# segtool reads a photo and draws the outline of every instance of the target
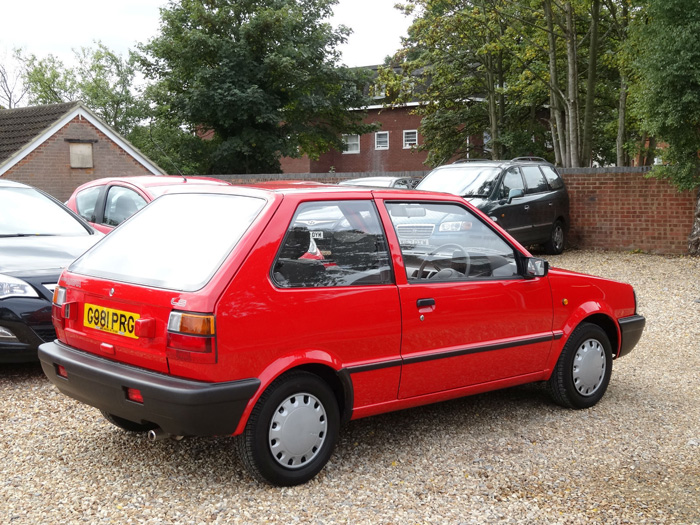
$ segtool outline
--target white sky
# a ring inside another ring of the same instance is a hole
[[[22,47],[26,52],[42,57],[52,53],[67,64],[73,60],[72,49],[93,46],[98,39],[110,49],[123,55],[138,42],[145,42],[157,34],[159,26],[159,7],[166,5],[168,0],[73,0],[67,3],[56,0],[31,0],[26,4],[20,0],[4,0],[0,13],[0,61],[7,57],[15,47]],[[343,24],[354,30],[346,45],[342,46],[343,60],[348,66],[363,66],[383,63],[385,56],[393,54],[400,46],[400,38],[405,35],[411,20],[393,7],[396,0],[340,0],[334,9],[333,26]]]

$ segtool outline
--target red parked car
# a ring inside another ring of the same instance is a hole
[[[73,263],[61,277],[54,296],[53,315],[58,339],[39,348],[44,373],[64,393],[100,409],[108,421],[127,430],[149,432],[150,437],[235,435],[242,460],[255,478],[279,485],[301,484],[316,475],[329,459],[343,421],[536,381],[546,381],[557,404],[584,409],[600,401],[607,388],[614,360],[630,352],[642,335],[645,319],[637,313],[635,293],[630,285],[549,267],[548,262],[533,257],[490,219],[459,197],[445,194],[356,187],[282,184],[259,187],[188,187],[162,196]],[[322,246],[323,259],[308,258],[312,237]],[[316,214],[324,227],[309,230]]]
[[[184,176],[131,176],[129,177],[112,177],[93,180],[78,187],[66,203],[69,208],[80,215],[96,229],[104,233],[108,233],[155,198],[172,189],[181,187],[183,185],[212,184],[229,185],[229,183],[215,178]]]

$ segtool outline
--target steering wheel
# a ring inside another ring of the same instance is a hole
[[[453,255],[455,250],[461,253],[461,257],[465,260],[465,267],[464,275],[469,275],[470,267],[470,257],[463,247],[454,243],[447,243],[438,247],[429,253],[418,268],[417,275],[419,279],[421,278],[423,271],[429,262],[438,272],[443,270],[440,265],[436,264],[436,262],[431,260],[430,258],[444,250],[453,249]],[[450,260],[454,260],[454,256],[453,258]]]

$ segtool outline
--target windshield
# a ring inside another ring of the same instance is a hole
[[[264,199],[241,196],[214,194],[168,194],[157,199],[107,236],[104,241],[78,259],[69,269],[74,272],[96,277],[142,285],[185,291],[196,291],[207,283],[259,214],[265,204]]]
[[[501,171],[500,168],[483,166],[466,165],[458,168],[437,169],[428,174],[420,183],[417,188],[418,190],[434,191],[454,194],[466,197],[487,197],[491,192]]]
[[[29,236],[37,235],[64,236],[86,236],[91,233],[69,212],[56,202],[42,193],[32,188],[14,187],[0,188],[0,237]]]

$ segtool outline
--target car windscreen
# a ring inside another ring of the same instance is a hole
[[[59,204],[33,188],[0,188],[0,237],[21,237],[35,235],[90,235],[89,231],[72,215]]]
[[[466,197],[487,197],[491,192],[498,176],[501,170],[499,168],[480,166],[465,166],[457,168],[441,169],[437,169],[427,175],[420,183],[416,189],[429,191],[434,191],[454,194]]]
[[[140,285],[184,291],[194,291],[203,287],[213,276],[225,259],[254,221],[265,205],[265,199],[244,196],[215,194],[168,194],[157,199],[111,233],[105,239],[71,265],[70,270],[79,274]]]

